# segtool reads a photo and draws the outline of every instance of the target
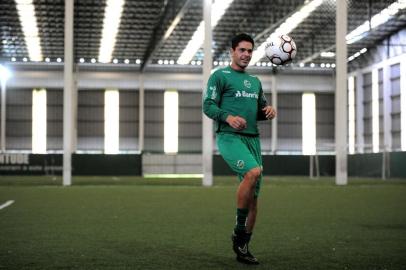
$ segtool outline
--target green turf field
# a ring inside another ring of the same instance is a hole
[[[48,177],[0,177],[0,204],[12,199],[16,202],[0,211],[0,269],[230,269],[369,269],[406,269],[406,179],[385,181],[380,180],[350,179],[349,186],[335,186],[332,177],[313,180],[306,178],[266,178],[261,192],[259,215],[256,230],[250,248],[262,263],[258,266],[244,266],[235,261],[231,248],[230,234],[234,224],[236,179],[232,178],[215,178],[216,184],[213,188],[200,187],[200,179],[166,179],[118,178],[73,178],[74,185],[70,187],[60,187],[61,179]]]

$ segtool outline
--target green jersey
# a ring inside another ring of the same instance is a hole
[[[230,132],[251,135],[258,135],[257,120],[266,120],[266,119],[261,109],[268,105],[263,92],[261,83],[258,78],[243,71],[236,71],[229,66],[227,67],[218,69],[212,73],[209,79],[203,101],[203,111],[208,117],[216,121],[216,132]],[[228,125],[225,121],[229,115],[235,116],[239,116],[245,119],[247,123],[247,127],[242,130],[237,130]]]

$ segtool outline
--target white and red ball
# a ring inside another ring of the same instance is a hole
[[[280,35],[276,36],[272,36],[267,44],[265,48],[265,53],[267,57],[273,64],[278,65],[283,65],[292,61],[295,56],[297,52],[296,45],[294,41],[290,36],[286,35]]]

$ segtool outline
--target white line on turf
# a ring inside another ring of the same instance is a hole
[[[1,210],[9,206],[14,203],[14,200],[10,200],[5,203],[1,205],[0,206],[0,210]]]

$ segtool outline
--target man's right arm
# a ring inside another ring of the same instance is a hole
[[[221,100],[221,96],[223,91],[223,84],[220,77],[217,73],[213,73],[210,77],[208,81],[206,89],[203,100],[203,112],[210,118],[216,121],[221,121],[226,122],[227,117],[229,113],[221,109],[219,106]]]

